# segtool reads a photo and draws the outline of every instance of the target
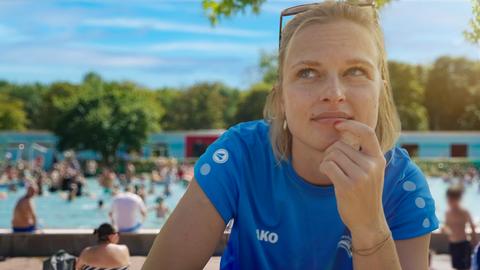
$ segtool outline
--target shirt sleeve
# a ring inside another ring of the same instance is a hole
[[[418,237],[429,233],[439,228],[439,223],[435,213],[435,203],[430,192],[427,181],[421,170],[410,160],[408,160],[405,171],[404,177],[393,186],[393,197],[388,206],[384,206],[386,210],[386,216],[392,235],[395,240],[400,240]]]
[[[237,209],[238,195],[238,185],[239,181],[242,177],[242,166],[243,156],[241,144],[236,135],[233,135],[231,131],[226,131],[224,134],[208,147],[206,151],[195,164],[194,173],[195,178],[198,184],[214,206],[226,224],[230,219],[235,217]]]

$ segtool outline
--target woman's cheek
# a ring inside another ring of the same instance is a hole
[[[357,91],[357,94],[353,95],[350,101],[355,110],[354,115],[355,115],[355,119],[373,128],[376,126],[378,115],[378,105],[379,101],[378,98],[378,94],[373,91],[369,93]]]

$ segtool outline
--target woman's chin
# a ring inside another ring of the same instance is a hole
[[[324,152],[322,151],[324,151],[333,144],[339,140],[339,136],[338,133],[334,133],[336,134],[322,134],[318,136],[314,136],[310,137],[309,141],[311,146],[312,147],[318,151]]]

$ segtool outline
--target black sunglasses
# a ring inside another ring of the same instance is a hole
[[[291,7],[287,8],[282,11],[280,15],[279,32],[279,50],[281,46],[282,29],[283,25],[283,17],[291,16],[294,15],[305,12],[321,4],[322,3],[312,3],[308,4],[304,4]],[[342,1],[343,0],[337,2],[344,2],[353,5],[361,7],[371,7],[375,9],[375,1],[373,0],[354,0]],[[376,14],[374,13],[375,18],[376,18]]]

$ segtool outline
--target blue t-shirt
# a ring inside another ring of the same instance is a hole
[[[209,147],[196,163],[194,172],[196,180],[225,222],[234,219],[234,223],[227,246],[221,258],[221,269],[352,269],[351,238],[349,231],[343,223],[337,210],[335,195],[333,186],[319,186],[308,183],[297,174],[289,161],[278,162],[274,156],[269,137],[269,126],[263,119],[239,124],[229,129]],[[387,222],[395,240],[414,238],[428,233],[438,228],[438,221],[435,215],[435,205],[424,176],[418,167],[412,162],[404,149],[394,148],[386,154],[387,164],[384,183],[383,204]]]

